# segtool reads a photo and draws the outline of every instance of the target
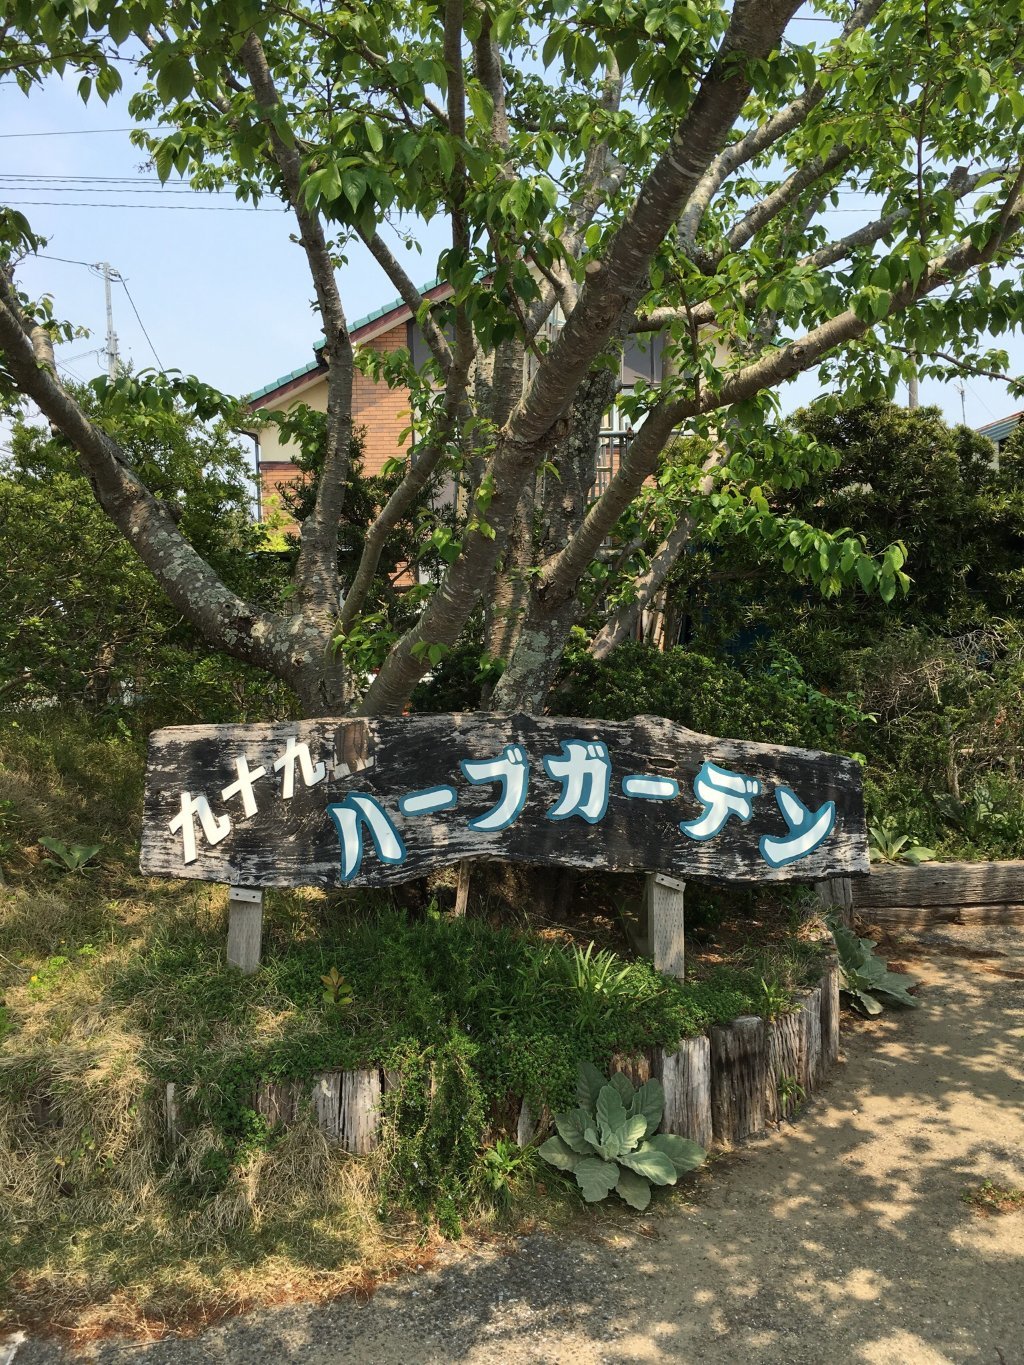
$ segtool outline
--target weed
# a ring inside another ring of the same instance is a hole
[[[961,1196],[963,1200],[980,1212],[1001,1214],[1024,1211],[1024,1189],[997,1184],[987,1177],[979,1186],[966,1188]]]
[[[44,864],[71,872],[80,872],[86,870],[86,866],[100,851],[102,845],[66,844],[56,838],[44,836],[38,839],[40,845],[57,856],[43,859]]]

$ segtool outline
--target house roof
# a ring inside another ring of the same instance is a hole
[[[998,445],[1009,437],[1024,418],[1024,411],[1019,411],[980,427],[976,429],[978,433],[987,437]]]
[[[365,342],[387,330],[401,320],[412,316],[412,311],[402,299],[398,298],[350,324],[349,331],[353,342]],[[314,358],[309,362],[281,376],[248,395],[248,402],[256,406],[263,406],[263,400],[284,390],[301,387],[301,382],[323,372],[324,367],[319,355],[326,341],[321,337],[313,346]],[[447,281],[438,278],[419,288],[420,294],[427,298],[445,296],[451,288]]]

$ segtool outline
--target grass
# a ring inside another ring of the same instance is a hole
[[[54,711],[8,726],[0,737],[0,969],[0,1327],[45,1323],[83,1338],[109,1331],[199,1324],[250,1305],[364,1289],[429,1248],[438,1225],[449,1232],[527,1217],[563,1218],[577,1205],[510,1140],[520,1097],[553,1110],[569,1102],[579,1059],[606,1066],[613,1052],[673,1043],[739,1013],[782,1008],[816,964],[805,946],[745,949],[682,985],[659,976],[649,964],[477,919],[451,920],[432,908],[413,916],[379,894],[272,893],[267,897],[262,968],[247,979],[225,963],[226,891],[196,883],[145,879],[136,871],[144,747],[130,732],[97,734],[81,721]],[[388,1102],[380,1148],[369,1158],[349,1159],[328,1144],[309,1118],[285,1130],[269,1130],[252,1105],[258,1082],[368,1065],[401,1071],[403,1083]],[[45,865],[41,836],[101,847],[97,859],[78,872]],[[326,1000],[321,980],[336,967],[352,989],[348,1007]],[[175,1082],[183,1141],[168,1141],[164,1095]]]
[[[1024,1211],[1024,1189],[999,1184],[986,1178],[979,1186],[965,1188],[962,1198],[977,1211],[986,1214],[1003,1214]]]

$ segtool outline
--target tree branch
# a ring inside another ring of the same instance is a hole
[[[680,219],[679,230],[680,245],[686,254],[692,254],[701,223],[714,196],[728,176],[760,155],[800,125],[825,96],[826,91],[819,81],[815,81],[810,87],[761,125],[753,129],[721,152],[710,165],[692,194]],[[841,35],[842,39],[871,22],[885,0],[863,0],[854,10]]]
[[[0,270],[0,345],[6,366],[20,388],[72,445],[99,504],[181,613],[211,645],[237,658],[296,681],[298,669],[292,650],[310,646],[301,629],[250,604],[229,589],[181,533],[167,505],[153,496],[133,472],[118,444],[88,418],[74,398],[62,386],[46,359],[44,346],[37,356],[32,339],[33,328],[27,323],[5,274]],[[290,629],[297,635],[294,644],[288,639]]]
[[[296,576],[304,600],[324,623],[333,618],[338,602],[338,529],[343,509],[352,438],[352,392],[354,372],[353,351],[347,323],[334,272],[334,265],[319,215],[307,207],[303,199],[301,159],[294,143],[281,134],[277,112],[282,107],[262,45],[252,32],[243,43],[239,54],[249,77],[253,95],[264,116],[270,144],[288,198],[300,228],[300,236],[314,284],[325,336],[324,357],[327,363],[327,447],[313,511],[303,524]]]
[[[392,284],[421,327],[426,341],[443,374],[447,376],[452,363],[452,352],[443,332],[425,306],[427,302],[378,233],[370,237],[360,234],[361,239],[384,270]]]
[[[613,333],[632,313],[651,258],[742,108],[749,90],[748,60],[769,55],[800,0],[736,0],[726,37],[687,114],[681,119],[669,147],[650,174],[601,263],[594,262],[576,308],[542,362],[530,388],[507,422],[488,470],[490,502],[486,512],[465,533],[462,550],[416,623],[393,648],[359,707],[362,714],[399,710],[426,667],[424,646],[435,642],[452,646],[492,576],[512,522],[522,486],[562,431],[573,395]]]

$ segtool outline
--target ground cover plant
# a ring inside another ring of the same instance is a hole
[[[482,912],[455,921],[429,899],[411,909],[380,897],[305,892],[269,895],[261,970],[247,979],[226,965],[224,889],[143,879],[135,872],[144,745],[126,726],[47,709],[23,714],[0,731],[0,808],[18,814],[4,825],[0,914],[0,1299],[8,1321],[39,1317],[86,1332],[148,1320],[194,1320],[280,1296],[315,1297],[371,1283],[440,1231],[449,1236],[505,1216],[559,1218],[572,1206],[558,1179],[512,1141],[520,1102],[525,1095],[536,1115],[572,1108],[581,1061],[612,1070],[614,1053],[674,1041],[742,1013],[782,1008],[821,968],[816,948],[761,954],[748,944],[693,959],[694,977],[682,986],[623,952],[613,911],[567,929]],[[404,1077],[386,1101],[381,1146],[367,1159],[349,1160],[330,1147],[310,1120],[275,1131],[252,1106],[256,1083],[363,1065],[386,1066]],[[40,837],[98,851],[80,873],[50,863]],[[178,1141],[167,1137],[166,1083],[176,1084]]]

